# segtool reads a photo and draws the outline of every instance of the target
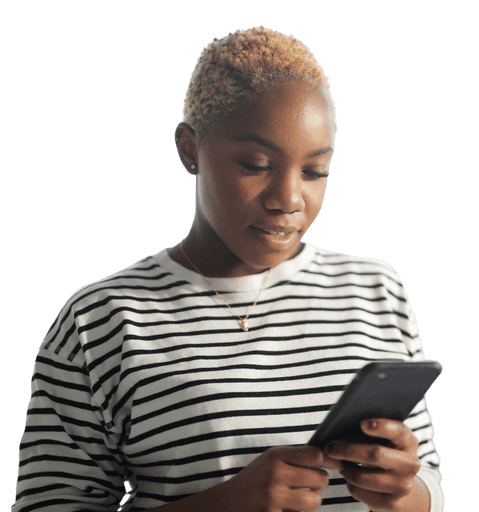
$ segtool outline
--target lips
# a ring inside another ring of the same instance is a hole
[[[255,238],[259,241],[271,251],[280,251],[289,250],[299,242],[300,237],[300,233],[298,229],[292,226],[264,225],[252,225],[250,227]]]
[[[273,236],[283,237],[287,235],[291,232],[290,230],[286,230],[282,229],[281,230],[277,229],[274,230],[256,227],[256,229],[258,229],[263,232],[269,234]]]
[[[257,229],[271,235],[281,237],[287,236],[288,234],[299,231],[296,227],[290,226],[263,225],[254,225],[253,228]]]

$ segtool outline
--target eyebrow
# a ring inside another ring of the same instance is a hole
[[[282,148],[276,144],[268,140],[253,134],[249,134],[247,135],[242,135],[234,137],[230,140],[239,141],[249,141],[254,142],[263,146],[275,152],[280,155],[284,155]],[[333,147],[329,146],[328,147],[321,149],[315,151],[307,155],[307,158],[311,158],[317,156],[319,156],[330,151],[333,152]]]

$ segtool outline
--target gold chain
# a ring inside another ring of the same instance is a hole
[[[256,299],[250,308],[246,316],[242,317],[230,306],[226,300],[216,289],[212,284],[208,278],[202,273],[188,256],[185,251],[183,245],[183,240],[180,244],[180,248],[183,254],[187,260],[197,272],[197,273],[201,275],[208,285],[216,295],[240,321],[240,325],[241,329],[245,332],[249,330],[249,325],[247,321],[258,302],[261,294],[263,291],[270,277],[273,267],[269,269],[266,277]]]

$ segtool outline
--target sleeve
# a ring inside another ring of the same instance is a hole
[[[440,485],[441,479],[441,475],[439,471],[439,457],[433,441],[433,430],[432,421],[424,398],[415,408],[405,422],[410,427],[417,438],[419,443],[418,450],[418,456],[421,461],[421,468],[417,475],[427,486],[431,499],[431,505],[430,512],[442,512],[444,505],[443,493]]]
[[[441,475],[439,471],[439,456],[432,438],[434,433],[432,421],[424,398],[414,409],[405,422],[412,430],[419,442],[418,455],[421,461],[421,468],[417,475],[427,486],[431,499],[430,512],[442,512],[444,508],[444,498],[440,484],[441,480]],[[425,360],[424,353],[415,316],[398,275],[394,270],[400,288],[394,291],[395,308],[399,324],[408,353],[413,360]]]
[[[32,395],[27,414],[26,426],[20,446],[20,461],[16,501],[11,510],[15,512],[46,511],[51,512],[106,511],[111,512],[117,510],[125,494],[125,471],[117,441],[106,428],[101,407],[95,403],[87,368],[75,364],[52,351],[42,348],[36,360],[32,384]]]
[[[417,476],[423,481],[428,489],[431,499],[430,512],[443,512],[444,508],[444,500],[443,495],[440,484],[440,476],[439,472],[427,467],[423,465]]]
[[[427,408],[426,401],[423,399],[416,407],[405,422],[412,430],[419,442],[418,451],[418,456],[421,462],[421,467],[417,475],[425,484],[428,489],[431,500],[430,512],[442,512],[444,507],[444,500],[442,490],[440,485],[441,479],[441,475],[439,471],[439,457],[433,441],[433,428],[430,415]]]

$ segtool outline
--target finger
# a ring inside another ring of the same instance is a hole
[[[323,451],[323,462],[321,466],[323,468],[329,469],[335,471],[340,471],[344,466],[343,461],[339,459],[335,459],[330,457]]]
[[[269,452],[270,456],[279,458],[291,466],[300,467],[318,468],[323,467],[338,470],[342,467],[341,463],[328,457],[326,457],[321,449],[311,445],[304,445],[300,446],[294,447],[283,446],[270,449]]]
[[[269,452],[270,456],[279,458],[289,465],[297,467],[301,467],[318,468],[322,465],[324,458],[322,451],[319,448],[309,445],[296,446],[298,447],[288,446],[282,446],[270,449]]]
[[[326,471],[316,468],[305,468],[288,466],[285,475],[285,481],[290,489],[311,489],[317,491],[321,491],[327,488],[329,483],[329,477]]]
[[[388,494],[400,497],[404,496],[410,493],[412,489],[414,480],[412,476],[404,476],[400,478],[388,471],[359,467],[346,467],[340,472],[348,483],[365,490],[377,492],[384,494]]]
[[[393,505],[397,500],[390,495],[385,493],[380,493],[363,489],[352,484],[347,483],[348,490],[352,497],[361,502],[365,503],[372,510],[393,510]]]
[[[393,448],[386,447],[378,444],[352,443],[341,441],[336,441],[326,446],[325,450],[329,457],[362,465],[369,467],[378,468],[385,470],[393,470],[397,473],[414,473],[418,471],[420,466],[420,462],[416,455]]]
[[[321,506],[322,500],[321,496],[318,492],[306,489],[298,489],[293,491],[285,501],[286,510],[288,509],[299,512],[312,512],[317,510]]]
[[[390,440],[394,446],[401,450],[417,450],[418,440],[410,428],[400,421],[383,418],[374,418],[361,421],[361,429],[366,434],[373,437],[377,437]]]

